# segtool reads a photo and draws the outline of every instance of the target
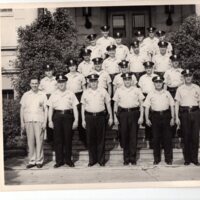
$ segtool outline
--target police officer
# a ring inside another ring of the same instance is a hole
[[[112,94],[112,90],[111,81],[110,75],[104,70],[102,68],[103,59],[99,57],[97,57],[92,60],[94,64],[94,70],[89,74],[94,74],[94,73],[98,75],[99,76],[98,81],[98,87],[106,89],[110,95]]]
[[[109,119],[108,121],[109,125],[112,125],[113,121],[111,108],[110,101],[110,96],[107,91],[103,88],[98,87],[98,80],[99,76],[96,74],[92,74],[88,76],[90,87],[86,89],[83,93],[81,100],[82,106],[82,124],[84,128],[86,128],[87,137],[87,141],[89,154],[89,161],[88,166],[90,167],[94,165],[98,162],[101,166],[105,166],[105,141],[106,121],[106,115],[105,104],[109,115]]]
[[[140,76],[144,74],[145,69],[143,63],[149,61],[150,59],[145,52],[141,52],[140,49],[139,45],[139,41],[135,40],[132,44],[133,52],[134,53],[130,54],[129,58],[129,62],[130,72],[133,72],[135,75],[137,79],[138,81],[140,77]]]
[[[102,52],[104,56],[105,59],[107,56],[107,52],[106,48],[111,45],[116,45],[116,43],[114,39],[115,38],[110,37],[109,35],[109,31],[110,27],[106,25],[103,26],[99,29],[101,29],[102,37],[100,37],[97,41],[97,45],[99,45],[102,50]]]
[[[93,52],[89,49],[85,49],[83,50],[82,50],[81,54],[84,60],[78,65],[78,67],[77,71],[81,73],[81,75],[82,73],[84,77],[87,77],[91,72],[94,68],[94,65],[91,59],[91,52]]]
[[[161,160],[161,144],[163,144],[164,148],[165,157],[165,161],[168,165],[172,165],[172,135],[170,126],[174,126],[174,101],[171,95],[168,91],[164,90],[163,87],[164,78],[159,76],[153,77],[153,81],[155,85],[155,89],[154,91],[149,93],[146,98],[144,103],[145,111],[146,124],[149,126],[152,126],[153,140],[153,145],[154,163],[152,164],[157,165]],[[149,109],[151,107],[151,119],[150,121],[149,114]]]
[[[143,105],[142,107],[144,97],[140,89],[132,85],[132,73],[128,72],[121,75],[123,79],[124,83],[124,86],[116,90],[113,99],[115,101],[114,108],[114,120],[115,124],[120,124],[120,134],[122,142],[123,151],[124,165],[128,165],[130,162],[132,165],[136,165],[136,160],[137,140],[137,136],[139,125],[143,123]],[[119,118],[119,123],[118,121]]]
[[[105,56],[102,50],[100,45],[97,44],[97,40],[96,37],[97,39],[97,34],[91,34],[87,36],[87,38],[89,41],[90,45],[85,48],[91,50],[91,58],[90,58],[91,60],[96,57],[100,57],[104,58]]]
[[[45,73],[45,77],[41,79],[39,87],[39,91],[40,90],[46,94],[48,100],[51,95],[51,94],[55,92],[57,88],[57,81],[55,80],[55,76],[53,76],[54,70],[54,68],[52,64],[44,64],[43,68]],[[47,123],[46,132],[46,133],[44,137],[46,139],[47,137],[47,142],[49,143],[53,142],[53,130],[47,126],[49,125]]]
[[[70,58],[65,62],[69,70],[69,73],[66,74],[67,79],[68,77],[67,86],[67,90],[68,90],[74,93],[79,102],[80,102],[83,91],[86,87],[86,80],[84,76],[80,73],[76,71],[77,67],[77,63],[74,59]],[[79,136],[81,140],[82,141],[83,141],[86,146],[86,136],[85,131],[82,126],[81,115],[81,104],[79,103],[77,107],[78,109],[79,114],[78,125]]]
[[[167,42],[162,41],[158,43],[159,49],[160,49],[160,53],[155,55],[152,59],[152,60],[154,63],[154,69],[155,73],[161,76],[163,76],[166,71],[171,68],[171,64],[170,55],[166,53],[167,48],[168,44]]]
[[[70,91],[66,89],[66,87],[67,77],[63,74],[57,74],[56,78],[58,85],[58,90],[52,94],[48,101],[47,105],[49,106],[49,127],[53,128],[54,130],[54,141],[55,149],[56,163],[53,168],[57,168],[61,166],[65,163],[70,167],[74,167],[74,164],[71,159],[72,153],[72,141],[73,133],[72,129],[74,129],[78,127],[78,113],[77,106],[79,102],[73,92]]]
[[[200,117],[200,109],[199,111],[200,103],[200,87],[192,82],[193,78],[193,72],[191,69],[187,69],[182,72],[182,75],[183,73],[185,83],[178,88],[175,97],[176,102],[175,106],[176,118],[176,122],[178,126],[180,125],[183,136],[184,148],[184,158],[185,162],[184,165],[188,165],[191,163],[195,164],[195,165],[199,166],[198,158],[199,136],[200,125],[199,121]]]
[[[122,33],[118,32],[114,35],[114,36],[116,43],[116,55],[115,55],[118,60],[118,62],[121,62],[121,60],[125,60],[128,59],[129,53],[129,51],[128,47],[122,44],[122,35],[123,37]]]

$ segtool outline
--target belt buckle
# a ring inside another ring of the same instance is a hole
[[[189,114],[192,110],[192,106],[189,106],[188,110]]]
[[[130,112],[130,108],[127,108],[127,112]]]
[[[93,113],[93,116],[97,116],[97,113]]]
[[[66,112],[63,110],[61,110],[61,114],[64,114]]]

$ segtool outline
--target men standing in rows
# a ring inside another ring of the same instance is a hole
[[[122,34],[118,32],[114,35],[114,36],[116,43],[116,58],[118,59],[118,63],[122,61],[120,60],[127,60],[129,55],[129,51],[128,47],[122,44]]]
[[[86,87],[86,80],[83,74],[77,72],[77,64],[75,60],[73,59],[68,59],[66,62],[66,64],[70,72],[65,75],[67,78],[68,79],[67,84],[67,90],[68,90],[74,93],[79,102],[80,102],[81,98],[82,94]],[[79,114],[78,125],[79,136],[81,140],[82,141],[83,141],[86,146],[86,138],[85,131],[82,126],[81,115],[81,104],[79,103],[77,106]]]
[[[110,37],[109,35],[109,31],[110,27],[105,25],[101,27],[102,38],[101,36],[97,41],[97,45],[100,46],[100,50],[101,49],[103,54],[103,58],[106,58],[108,56],[107,51],[107,49],[106,48],[111,45],[116,45],[116,43],[114,39],[115,38]],[[98,56],[100,55],[96,56],[96,57],[100,57]]]
[[[92,63],[91,56],[91,52],[93,52],[89,49],[86,49],[82,50],[81,54],[84,60],[78,65],[78,67],[77,71],[81,73],[81,75],[82,73],[84,77],[87,77],[91,72],[94,68],[93,61]]]
[[[47,118],[47,99],[46,94],[38,90],[39,84],[39,79],[35,77],[31,77],[30,80],[30,85],[31,89],[25,93],[23,95],[20,102],[21,106],[20,110],[21,130],[26,132],[29,152],[29,162],[26,167],[27,168],[31,168],[35,166],[37,166],[37,168],[41,168],[43,165],[44,159],[43,144],[44,136],[44,132],[46,128]]]
[[[91,34],[87,36],[88,41],[89,39],[90,45],[85,48],[91,50],[91,58],[90,58],[91,60],[96,57],[100,57],[104,58],[105,57],[103,51],[102,52],[102,47],[99,45],[98,45],[96,41],[97,41],[96,39],[97,35],[95,34]]]
[[[166,71],[171,68],[171,64],[170,55],[166,53],[167,48],[168,44],[167,42],[161,41],[163,42],[159,42],[158,44],[160,51],[160,53],[155,55],[152,60],[154,63],[154,69],[155,73],[161,76],[163,76]]]
[[[161,160],[161,145],[162,143],[164,147],[165,161],[168,165],[172,165],[172,134],[170,126],[174,126],[174,101],[170,93],[167,91],[163,89],[164,82],[164,78],[160,76],[153,77],[153,81],[155,85],[155,89],[154,91],[149,93],[146,98],[144,103],[145,111],[146,124],[149,126],[152,126],[153,140],[153,145],[154,163],[152,164],[157,165]],[[151,107],[151,119],[150,121],[149,115],[149,111]]]
[[[130,72],[133,72],[135,75],[138,81],[141,75],[143,75],[145,70],[144,67],[143,63],[149,61],[150,59],[145,52],[141,52],[140,49],[139,43],[136,39],[136,41],[134,41],[132,45],[133,51],[133,52],[134,53],[130,54],[129,59],[129,64]]]
[[[191,163],[195,164],[195,165],[199,166],[198,157],[199,140],[200,120],[200,87],[197,85],[192,83],[193,77],[193,73],[191,69],[187,69],[182,72],[182,75],[183,73],[185,83],[178,88],[176,94],[175,98],[176,102],[175,106],[176,118],[176,122],[178,126],[180,125],[183,136],[184,150],[183,149],[184,155],[184,161],[185,159],[184,165],[188,165]]]
[[[74,167],[74,163],[72,161],[72,146],[73,130],[71,129],[74,129],[78,127],[78,111],[77,106],[79,102],[78,101],[74,93],[69,90],[66,89],[66,83],[68,79],[67,78],[64,74],[57,74],[56,78],[58,85],[58,90],[52,94],[47,103],[49,107],[49,115],[48,113],[49,121],[49,127],[53,128],[54,130],[54,141],[55,151],[56,163],[53,168],[58,168],[66,163],[69,167]]]
[[[114,95],[113,100],[115,101],[114,108],[114,121],[116,125],[120,124],[119,129],[123,150],[124,165],[128,165],[130,162],[132,165],[136,165],[137,141],[137,136],[139,125],[143,123],[143,105],[142,107],[144,97],[140,89],[132,85],[132,73],[128,72],[121,75],[123,79],[124,83],[124,86],[117,89]]]
[[[94,70],[89,74],[94,74],[94,73],[98,75],[99,76],[98,81],[98,87],[103,88],[107,90],[110,96],[111,96],[112,92],[111,79],[109,73],[102,69],[102,67],[103,59],[99,57],[97,57],[92,60],[94,64]]]
[[[51,94],[55,92],[57,88],[57,81],[55,80],[55,76],[53,76],[54,70],[54,69],[53,65],[47,64],[46,63],[43,67],[45,73],[45,77],[41,79],[39,86],[39,90],[40,90],[46,94],[48,100],[51,95]],[[46,131],[46,135],[43,137],[48,140],[46,141],[49,143],[53,142],[53,130],[47,126],[49,125],[47,123]]]
[[[87,77],[89,80],[90,87],[86,89],[83,93],[81,100],[82,106],[82,124],[85,129],[86,127],[87,138],[87,142],[89,154],[89,161],[88,166],[90,167],[99,162],[100,166],[105,166],[105,141],[106,121],[106,107],[107,109],[108,115],[109,113],[109,118],[108,122],[111,127],[113,120],[110,102],[110,96],[107,91],[103,88],[98,87],[98,80],[99,76],[96,74],[92,74]]]

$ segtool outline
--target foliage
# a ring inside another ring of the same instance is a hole
[[[170,39],[171,42],[175,51],[175,53],[179,53],[181,60],[181,66],[184,68],[191,68],[195,71],[194,76],[194,80],[199,86],[200,84],[200,34],[200,16],[193,15],[186,18],[180,27],[177,31],[171,34]]]
[[[64,64],[65,60],[70,57],[78,58],[80,46],[77,41],[77,31],[73,20],[70,14],[68,9],[64,8],[57,8],[53,14],[46,9],[44,14],[39,15],[37,19],[30,25],[28,25],[24,28],[20,27],[18,30],[18,44],[18,54],[17,58],[16,65],[20,72],[18,78],[13,80],[14,86],[20,97],[21,97],[23,93],[29,89],[29,79],[31,75],[36,76],[41,78],[44,76],[43,67],[44,64],[53,64],[55,67],[55,71],[66,71],[66,67]]]

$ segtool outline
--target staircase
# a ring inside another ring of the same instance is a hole
[[[105,151],[105,155],[107,163],[106,165],[108,164],[112,165],[116,165],[120,163],[123,163],[123,149],[121,148],[117,139],[117,130],[109,129],[106,132]],[[82,141],[80,140],[78,131],[75,131],[74,134],[72,145],[72,150],[73,160],[77,163],[81,165],[81,164],[85,163],[87,164],[89,159],[88,156],[88,152],[86,147]],[[147,144],[145,140],[144,139],[145,135],[145,131],[144,127],[139,129],[138,138],[138,146],[137,144],[138,151],[137,158],[138,156],[138,161],[145,162],[153,162],[153,150],[148,148],[147,149]],[[178,138],[174,138],[173,141],[173,160],[179,160],[183,159],[183,155],[181,147],[181,143]],[[55,160],[55,154],[52,150],[52,148],[49,144],[45,143],[44,147],[45,157],[49,160]],[[164,160],[164,156],[162,154],[162,160]]]

